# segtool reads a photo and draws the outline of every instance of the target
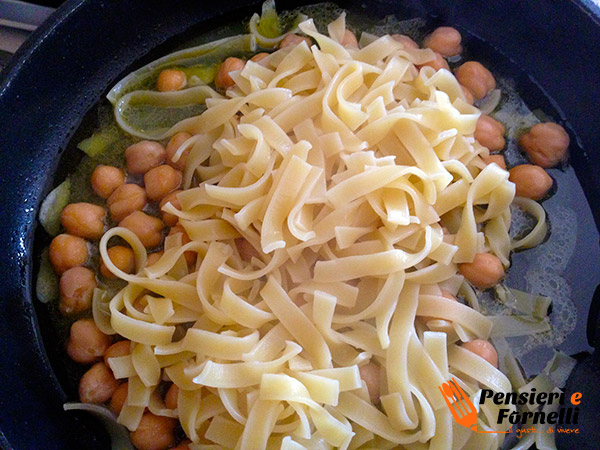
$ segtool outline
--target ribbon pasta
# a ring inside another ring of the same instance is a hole
[[[164,210],[177,216],[192,242],[170,239],[161,260],[147,267],[146,251],[135,235],[124,228],[113,228],[101,239],[100,252],[109,270],[129,284],[111,300],[99,295],[93,313],[103,329],[132,340],[132,355],[108,360],[117,377],[129,379],[129,393],[118,421],[135,430],[145,406],[156,414],[178,418],[194,448],[280,449],[390,447],[444,449],[469,447],[469,437],[454,429],[437,385],[453,375],[469,395],[476,395],[480,383],[504,393],[512,388],[503,373],[456,344],[461,342],[454,328],[464,330],[461,336],[490,337],[492,322],[476,310],[443,297],[441,286],[461,286],[456,264],[471,261],[478,251],[494,252],[507,266],[510,250],[536,245],[544,228],[544,213],[520,199],[519,204],[534,210],[540,222],[533,235],[516,241],[509,238],[510,207],[515,191],[506,171],[481,161],[489,152],[472,138],[480,111],[466,103],[458,82],[448,70],[414,66],[434,57],[430,50],[410,49],[385,35],[361,49],[344,48],[339,42],[345,28],[343,15],[330,28],[331,37],[319,33],[310,19],[299,28],[318,43],[277,50],[260,64],[251,62],[232,76],[237,83],[224,97],[206,87],[199,88],[208,110],[176,126],[194,135],[179,149],[192,148],[185,172],[186,190],[179,194],[180,210],[167,203]],[[126,275],[111,262],[107,252],[108,241],[115,236],[126,240],[135,251],[137,274]],[[178,410],[168,410],[161,402],[157,389],[163,378],[179,386]],[[379,369],[380,398],[372,398],[360,371],[369,364]],[[489,445],[501,435],[478,435],[477,443]],[[506,429],[482,416],[486,429],[501,431]],[[185,263],[185,252],[195,252],[198,261],[191,267]],[[437,327],[429,329],[421,317],[436,317]]]

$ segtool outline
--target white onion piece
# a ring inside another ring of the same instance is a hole
[[[482,113],[483,114],[489,114],[493,112],[499,104],[501,97],[501,93],[500,89],[494,89],[487,94],[480,102],[478,106]]]

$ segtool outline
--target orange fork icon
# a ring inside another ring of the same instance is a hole
[[[462,389],[454,378],[453,379],[439,386],[440,391],[453,417],[457,423],[478,433],[509,433],[512,431],[491,431],[477,430],[476,424],[477,422],[477,410],[469,398]]]

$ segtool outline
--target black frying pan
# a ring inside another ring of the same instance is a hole
[[[188,36],[259,11],[258,0],[218,3],[197,1],[73,0],[64,5],[30,38],[1,75],[0,100],[0,447],[28,450],[106,449],[109,444],[99,425],[87,418],[62,412],[62,402],[76,397],[62,365],[62,350],[57,346],[45,307],[34,300],[32,279],[38,263],[34,247],[38,205],[55,182],[76,162],[75,153],[65,148],[79,126],[93,126],[93,120],[85,116],[115,81],[132,69],[176,47],[182,33]],[[597,384],[600,379],[599,353],[588,354],[600,339],[597,325],[600,301],[592,302],[599,271],[597,229],[600,220],[600,122],[597,115],[600,96],[600,9],[589,0],[490,0],[486,1],[418,0],[352,0],[338,3],[348,9],[377,18],[394,12],[399,18],[427,17],[432,26],[448,24],[460,29],[473,56],[515,80],[526,101],[567,124],[572,137],[571,160],[584,193],[573,206],[580,216],[581,242],[569,268],[569,278],[579,314],[576,330],[561,348],[581,360],[568,382],[567,391],[583,391],[580,419],[581,435],[559,438],[560,448],[600,448],[600,428],[595,425],[600,408]],[[302,2],[278,1],[278,9],[288,9]],[[47,238],[38,232],[36,243]]]

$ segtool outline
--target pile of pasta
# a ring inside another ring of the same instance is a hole
[[[208,109],[201,115],[179,122],[167,135],[182,131],[192,134],[177,154],[189,149],[179,210],[168,203],[163,210],[176,215],[191,240],[185,242],[181,233],[166,237],[161,260],[148,267],[146,250],[134,233],[122,227],[111,228],[103,237],[99,249],[108,269],[129,284],[111,299],[98,289],[94,297],[94,317],[102,332],[121,335],[132,342],[132,354],[108,359],[116,378],[128,380],[128,396],[118,421],[134,431],[146,407],[154,414],[178,418],[194,449],[223,448],[259,449],[378,448],[498,448],[503,434],[477,434],[454,423],[438,386],[453,376],[471,397],[484,387],[500,392],[513,391],[506,376],[482,358],[460,347],[460,342],[490,336],[492,324],[476,307],[442,297],[442,291],[473,298],[456,266],[473,260],[475,253],[487,251],[496,254],[507,268],[512,249],[535,245],[543,238],[544,216],[533,201],[520,200],[539,220],[534,232],[515,242],[508,234],[515,190],[505,170],[481,160],[490,152],[472,138],[480,111],[466,102],[460,86],[450,71],[417,66],[434,58],[430,49],[408,49],[390,37],[363,34],[360,49],[344,48],[340,43],[346,26],[343,15],[328,27],[329,36],[318,32],[311,19],[299,25],[318,45],[303,44],[278,50],[259,63],[249,61],[241,71],[230,73],[236,85],[223,96],[207,86],[193,87]],[[135,251],[137,274],[121,272],[110,260],[106,248],[113,237],[123,238]],[[380,367],[380,398],[372,400],[358,370],[368,363]],[[477,429],[503,432],[508,426],[496,424],[497,405],[481,405]],[[177,410],[167,409],[157,388],[162,380],[169,380],[179,387]],[[191,252],[198,256],[194,267],[188,267],[185,255]]]

